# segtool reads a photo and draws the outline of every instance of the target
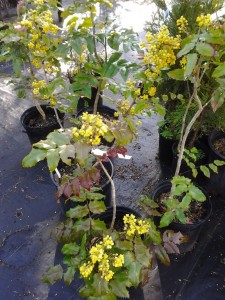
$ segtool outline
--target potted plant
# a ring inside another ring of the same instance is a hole
[[[60,43],[61,39],[58,34],[59,27],[53,23],[52,12],[49,10],[57,7],[53,0],[50,4],[45,4],[43,0],[36,3],[29,1],[34,6],[30,7],[29,3],[22,2],[18,4],[18,18],[12,23],[5,23],[1,22],[1,27],[6,27],[1,32],[1,41],[3,42],[1,50],[1,61],[12,61],[13,69],[14,73],[12,82],[16,84],[16,89],[20,98],[27,96],[31,98],[35,106],[26,111],[21,117],[21,122],[28,134],[32,143],[44,138],[50,132],[54,129],[62,127],[63,114],[58,111],[56,107],[58,101],[60,104],[60,96],[56,88],[60,85],[64,85],[63,81],[60,76],[61,72],[59,61],[54,53]],[[31,137],[34,133],[34,138]]]
[[[224,63],[223,52],[223,30],[217,21],[212,22],[209,15],[200,15],[196,20],[199,27],[196,34],[192,33],[187,37],[182,38],[179,36],[171,37],[167,27],[163,26],[157,35],[153,35],[149,33],[147,35],[146,53],[144,58],[144,62],[148,67],[145,72],[147,79],[151,80],[155,78],[156,82],[162,80],[162,69],[166,68],[167,75],[175,80],[182,81],[187,81],[190,87],[190,93],[182,120],[181,126],[180,137],[178,145],[178,154],[177,163],[174,176],[167,187],[167,191],[160,196],[157,200],[163,204],[163,213],[160,222],[161,227],[167,226],[174,220],[184,224],[190,225],[190,217],[188,213],[194,205],[207,199],[205,192],[199,187],[193,184],[191,180],[180,175],[180,169],[183,158],[192,171],[192,175],[195,179],[198,173],[195,163],[191,162],[190,158],[196,159],[195,154],[187,149],[188,138],[192,130],[194,125],[199,119],[206,108],[211,105],[212,109],[215,111],[224,103],[224,98],[222,94],[223,86],[222,72]],[[200,170],[209,178],[211,171],[218,173],[218,166],[222,166],[224,162],[216,160],[206,166],[200,166]],[[187,20],[182,16],[177,22],[179,29],[184,32],[187,32]],[[206,80],[212,84],[210,94],[202,95]],[[177,60],[180,62],[185,58],[186,61],[183,67],[173,69],[173,65],[175,65]],[[192,116],[188,121],[188,113],[193,102],[196,108]],[[163,189],[162,183],[159,188]],[[203,217],[199,215],[199,220]]]

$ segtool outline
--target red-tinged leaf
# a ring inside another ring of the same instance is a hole
[[[167,266],[171,265],[170,264],[170,260],[168,255],[165,249],[162,245],[158,245],[154,247],[154,253],[155,253],[157,258],[164,264]]]
[[[79,182],[78,178],[74,178],[76,179],[71,180],[71,184],[72,190],[74,195],[78,197],[80,196],[80,180]]]
[[[118,153],[123,155],[124,157],[126,155],[127,149],[124,147],[120,147],[117,151]]]
[[[69,184],[65,184],[64,191],[63,192],[65,196],[65,197],[69,198],[73,193],[73,188],[71,183],[67,183]]]
[[[112,158],[117,158],[118,156],[118,154],[115,148],[111,148],[113,149],[109,149],[107,152],[107,155]]]
[[[88,172],[92,181],[97,184],[99,184],[100,178],[100,170],[94,167],[93,167],[91,168],[90,168]]]
[[[81,176],[79,176],[80,185],[84,188],[88,190],[89,191],[90,191],[92,183],[90,176],[88,172],[83,172],[85,173]]]
[[[177,254],[181,254],[180,253],[179,249],[177,245],[169,241],[169,242],[164,243],[164,247],[168,254],[175,254],[173,253]]]
[[[61,185],[57,187],[59,188],[58,189],[56,193],[56,199],[57,203],[60,203],[60,198],[64,193],[64,191],[65,185]]]

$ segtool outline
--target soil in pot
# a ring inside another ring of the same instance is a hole
[[[210,150],[208,161],[208,163],[212,163],[215,160],[225,161],[225,132],[217,131],[213,131],[210,135],[208,139],[208,142]],[[222,166],[218,167],[218,174],[211,172],[210,176],[211,177],[207,179],[207,188],[211,193],[215,195],[224,197],[225,195],[225,166]]]
[[[188,223],[184,224],[175,221],[170,224],[167,229],[171,229],[177,232],[181,232],[183,235],[188,236],[188,241],[178,246],[180,253],[185,253],[193,250],[203,226],[209,218],[212,212],[212,205],[210,199],[204,189],[199,187],[206,197],[206,201],[202,202],[193,201],[190,207],[190,211],[186,212],[187,222]],[[162,200],[169,196],[169,194],[171,187],[171,183],[168,181],[164,181],[166,182],[160,184],[152,193],[152,199],[160,204]],[[164,206],[162,203],[161,211],[166,211]],[[159,218],[157,218],[155,222],[159,224]]]
[[[34,106],[26,110],[22,115],[20,119],[21,123],[26,131],[26,132],[31,143],[32,144],[33,144],[43,139],[46,139],[47,135],[54,130],[60,128],[60,125],[57,120],[54,109],[51,107],[47,105],[41,105],[41,109],[42,108],[46,115],[46,121],[44,121],[37,109],[36,106]],[[57,110],[59,118],[63,123],[64,113],[62,113]]]
[[[111,205],[111,183],[102,169],[100,169],[100,181],[99,186],[102,190],[102,192],[105,196],[104,202],[107,207]],[[75,166],[69,166],[62,164],[58,169],[60,174],[64,174],[71,175],[72,177]],[[61,201],[64,210],[67,211],[71,208],[74,208],[77,204],[78,203],[70,200],[65,201],[65,197],[63,197]],[[114,167],[111,161],[111,160],[108,161],[103,163],[106,169],[111,176],[112,179],[113,177],[114,171]],[[58,187],[60,183],[60,180],[56,172],[50,174],[52,180],[56,187]],[[83,206],[83,203],[78,204]]]

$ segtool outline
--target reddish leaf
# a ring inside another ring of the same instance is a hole
[[[65,196],[65,197],[69,198],[73,193],[73,188],[71,183],[66,183],[68,184],[65,184],[64,192],[63,192]]]
[[[112,158],[117,158],[118,156],[118,154],[115,148],[111,148],[113,149],[109,149],[107,152],[107,155]]]
[[[64,191],[65,185],[61,185],[57,187],[59,188],[58,189],[56,195],[56,199],[57,203],[60,203],[60,198],[64,193]]]
[[[84,174],[83,175],[78,177],[80,182],[80,185],[84,188],[90,191],[90,190],[92,183],[90,176],[88,172],[84,172]]]
[[[128,150],[124,147],[120,147],[117,151],[118,153],[123,155],[124,157],[125,155],[127,151]]]
[[[97,184],[99,184],[100,178],[100,170],[94,167],[93,167],[91,168],[90,168],[88,172],[92,181]]]
[[[80,183],[78,179],[76,178],[72,180],[71,179],[71,183],[73,194],[78,197],[80,196]]]

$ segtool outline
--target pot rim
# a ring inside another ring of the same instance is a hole
[[[223,137],[225,138],[225,132],[221,131],[213,130],[215,131],[212,131],[210,135],[208,137],[208,143],[211,150],[212,151],[223,160],[225,160],[225,156],[223,155],[218,151],[214,148],[213,143],[214,141],[219,139]]]

